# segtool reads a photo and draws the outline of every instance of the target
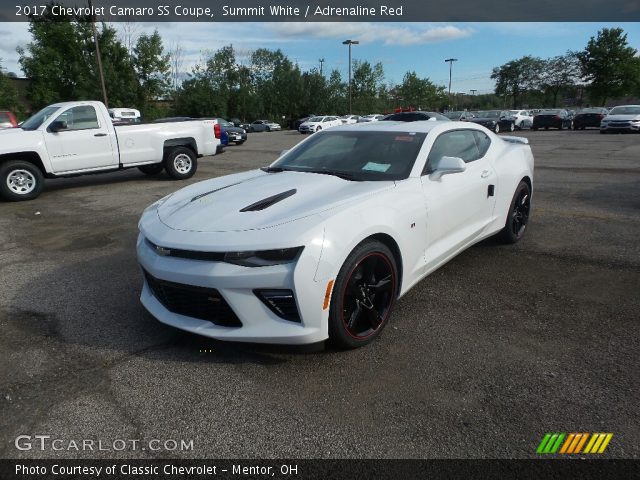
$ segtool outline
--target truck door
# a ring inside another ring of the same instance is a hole
[[[105,123],[105,119],[100,120],[95,109],[92,105],[79,105],[66,110],[56,117],[52,123],[58,121],[65,122],[67,127],[57,132],[52,132],[50,126],[44,133],[46,146],[51,156],[51,162],[54,173],[59,173],[86,170],[100,168],[116,167],[118,163],[118,157],[113,150],[111,139],[112,134]]]

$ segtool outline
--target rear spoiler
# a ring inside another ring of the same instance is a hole
[[[501,138],[505,141],[509,143],[516,144],[525,144],[525,145],[529,144],[529,143],[528,139],[523,137],[507,136],[501,136]]]

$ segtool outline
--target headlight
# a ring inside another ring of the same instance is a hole
[[[246,134],[246,130],[244,129],[240,129],[242,130],[242,134]]]
[[[224,261],[228,263],[249,267],[257,267],[274,265],[290,263],[297,259],[304,246],[291,248],[270,250],[257,251],[225,252]]]

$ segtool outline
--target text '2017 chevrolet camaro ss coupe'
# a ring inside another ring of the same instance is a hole
[[[524,234],[530,214],[534,160],[526,138],[500,137],[483,127],[468,122],[416,122],[377,122],[340,126],[313,135],[285,153],[269,167],[203,181],[180,190],[152,204],[142,215],[136,252],[145,278],[141,299],[145,309],[162,322],[190,332],[223,340],[270,343],[305,344],[329,340],[343,348],[359,347],[376,338],[388,322],[394,302],[420,280],[466,248],[495,233],[508,243],[517,242]]]

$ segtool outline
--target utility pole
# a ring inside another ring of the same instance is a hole
[[[323,58],[321,58],[318,60],[320,64],[320,74],[322,77],[323,73],[323,64],[325,61],[325,59]]]
[[[342,41],[343,44],[348,45],[349,57],[349,80],[348,84],[349,98],[349,113],[351,116],[352,112],[352,106],[351,83],[351,72],[352,68],[351,53],[351,46],[359,44],[359,41],[349,40]]]
[[[99,47],[97,31],[96,24],[96,15],[92,13],[91,17],[92,23],[93,33],[96,55],[98,69],[101,85],[103,97],[103,102],[108,109],[108,100],[106,88],[103,71],[100,51]],[[89,9],[93,12],[92,5],[92,0],[88,0]]]
[[[444,62],[449,63],[450,68],[449,77],[449,85],[448,89],[449,105],[449,109],[451,106],[451,92],[452,72],[452,63],[459,60],[455,58],[449,58],[444,60],[446,61]]]

